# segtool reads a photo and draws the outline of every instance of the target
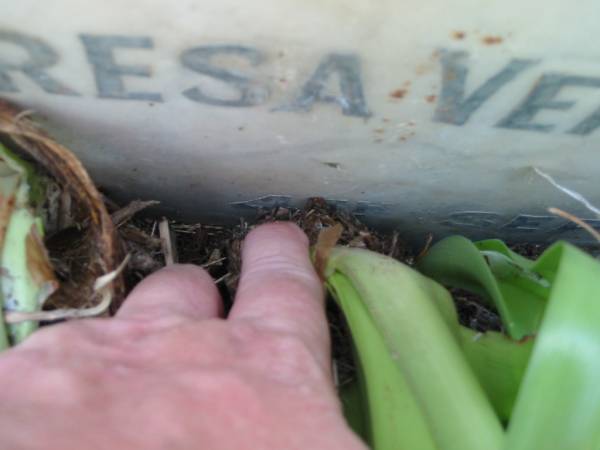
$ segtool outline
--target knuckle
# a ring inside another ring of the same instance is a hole
[[[253,401],[257,395],[256,390],[251,384],[250,381],[241,371],[232,369],[219,371],[219,376],[214,378],[219,380],[214,386],[214,391],[220,396],[225,395],[225,399],[240,399]]]
[[[300,337],[287,333],[272,333],[268,339],[269,349],[274,354],[278,356],[284,356],[291,360],[296,361],[301,364],[312,360],[313,358],[312,354],[307,346]]]
[[[102,324],[101,325],[106,334],[110,334],[117,342],[124,342],[122,343],[135,342],[157,332],[161,328],[152,320],[114,317]]]
[[[246,279],[258,279],[261,275],[268,274],[272,280],[273,274],[277,274],[277,279],[286,280],[286,282],[297,284],[302,287],[319,282],[316,274],[312,268],[306,266],[300,261],[294,259],[290,259],[287,255],[266,255],[258,257],[252,261],[252,266],[247,269],[246,274]]]
[[[83,391],[88,384],[85,379],[83,372],[74,370],[72,368],[48,367],[44,371],[43,376],[37,378],[37,384],[43,387],[45,391],[54,392],[58,394],[67,392],[72,393],[78,393]]]
[[[239,368],[227,367],[213,368],[209,371],[195,372],[183,375],[183,390],[192,396],[197,396],[198,401],[212,405],[213,410],[226,411],[243,406],[244,411],[251,410],[258,413],[263,403],[263,396],[256,379],[247,372]]]
[[[239,347],[245,347],[254,343],[261,339],[264,331],[252,321],[246,320],[240,320],[231,328],[231,332],[233,340],[232,345]]]
[[[133,348],[139,360],[151,363],[159,358],[162,362],[185,367],[191,367],[197,365],[219,366],[235,359],[238,341],[231,338],[228,324],[220,319],[211,319],[202,322],[201,324],[190,322],[171,327],[158,329],[144,336],[135,342],[121,344],[126,348]]]
[[[312,352],[301,337],[288,332],[266,331],[254,342],[253,351],[258,365],[272,377],[278,381],[288,384],[296,384],[312,380],[316,377],[321,375],[321,371],[316,359]]]
[[[29,394],[36,398],[39,402],[60,405],[78,405],[85,404],[89,401],[91,396],[102,398],[103,383],[98,382],[101,377],[99,372],[90,368],[83,369],[74,367],[70,365],[66,367],[53,366],[45,367],[43,371],[37,371],[28,378]]]
[[[83,323],[73,322],[54,325],[42,328],[29,337],[22,346],[33,347],[46,347],[46,348],[67,350],[81,346],[81,341],[87,341],[90,337],[90,332]]]
[[[78,366],[84,361],[86,367],[109,365],[116,362],[134,359],[136,352],[132,352],[132,339],[124,339],[117,333],[123,333],[116,328],[126,328],[112,320],[98,319],[87,319],[45,327],[37,331],[22,344],[16,347],[17,350],[21,349],[23,354],[40,354],[38,363],[43,363],[45,367],[68,367],[72,365]]]

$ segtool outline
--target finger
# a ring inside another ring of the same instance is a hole
[[[117,317],[130,319],[156,321],[161,323],[176,320],[199,320],[222,316],[223,309],[221,299],[213,280],[206,271],[197,266],[189,265],[173,265],[164,268],[147,277],[136,286],[117,313]]]
[[[327,322],[324,310],[324,298],[322,285],[310,261],[307,237],[298,227],[290,223],[273,223],[258,227],[247,236],[244,242],[242,252],[242,271],[235,301],[229,317],[233,320],[251,320],[260,325],[299,337],[325,368],[329,366],[329,339]]]

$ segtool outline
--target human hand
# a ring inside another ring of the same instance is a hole
[[[365,448],[344,422],[331,379],[328,330],[324,312],[322,286],[310,263],[306,236],[294,225],[280,223],[261,226],[251,232],[244,243],[241,280],[234,305],[228,318],[223,320],[221,300],[211,277],[196,266],[172,266],[153,274],[137,286],[114,318],[82,320],[43,328],[20,345],[0,355],[0,448],[8,450],[182,449],[233,450],[341,449],[350,450]]]

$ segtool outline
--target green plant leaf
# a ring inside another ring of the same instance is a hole
[[[501,333],[489,331],[485,333],[480,333],[459,325],[462,348],[466,358],[488,397],[500,419],[505,423],[510,419],[523,376],[527,366],[534,342],[533,338],[520,341],[515,341]]]
[[[400,441],[409,437],[416,441],[428,434],[436,450],[457,449],[552,450],[600,450],[600,358],[600,263],[568,243],[556,243],[535,262],[514,254],[500,241],[484,241],[469,246],[455,238],[434,250],[429,270],[441,279],[459,281],[458,285],[488,295],[496,286],[500,302],[521,326],[527,325],[536,336],[518,341],[496,332],[481,334],[458,325],[449,294],[434,282],[387,258],[360,250],[333,249],[326,265],[327,283],[348,319],[359,363],[360,398],[354,390],[354,408],[365,408],[362,415],[355,414],[354,425],[363,425],[363,433],[376,449],[411,449],[432,448]],[[537,323],[522,321],[528,308],[515,306],[510,299],[516,298],[537,308]],[[388,408],[385,399],[393,397],[407,402],[400,412]],[[407,418],[413,421],[414,436],[407,430],[398,437],[393,435]],[[499,418],[509,422],[506,438],[491,411],[492,403]],[[456,248],[466,249],[467,258],[457,252]],[[444,256],[451,261],[439,261]],[[386,398],[383,386],[389,391]],[[397,425],[389,417],[396,417]]]
[[[338,389],[338,395],[341,401],[344,414],[346,420],[351,429],[365,442],[371,441],[370,431],[368,428],[368,422],[364,412],[368,412],[368,405],[365,405],[363,401],[366,397],[358,380],[354,379],[346,383]]]
[[[494,450],[502,448],[504,435],[500,422],[463,353],[460,334],[457,324],[451,297],[443,287],[406,266],[390,258],[360,249],[335,248],[330,252],[325,271],[327,284],[347,318],[356,347],[368,408],[368,425],[371,433],[370,441],[376,450],[399,449],[428,449],[433,447],[437,450]],[[398,402],[393,409],[388,401],[392,396]]]
[[[521,387],[509,426],[506,450],[583,450],[600,448],[600,389],[598,385],[600,374],[600,263],[572,245],[559,242],[547,250],[535,263],[534,269],[553,283],[543,319]]]
[[[342,274],[334,273],[328,279],[328,285],[344,313],[352,334],[356,357],[358,382],[355,388],[361,393],[359,402],[355,397],[352,404],[346,404],[346,414],[350,416],[350,425],[373,448],[378,450],[407,449],[435,450],[433,442],[427,425],[416,401],[404,377],[395,364],[380,333],[354,288]]]
[[[499,240],[483,241],[477,245],[462,236],[453,236],[442,240],[433,246],[417,265],[419,271],[445,285],[463,288],[479,295],[497,308],[509,336],[517,340],[534,335],[538,328],[545,306],[551,283],[534,269],[535,265],[530,261],[510,251]]]
[[[15,199],[21,180],[21,176],[5,164],[0,163],[0,250],[4,243],[8,226],[14,207]],[[2,314],[0,318],[0,350],[7,348],[10,344],[4,319]],[[0,145],[0,151],[4,150],[1,144]]]
[[[40,310],[44,302],[57,286],[56,280],[42,241],[43,228],[40,220],[35,214],[30,203],[31,181],[37,183],[32,168],[0,144],[0,193],[2,197],[0,203],[0,289],[2,296],[3,311],[31,312]],[[37,328],[37,322],[28,321],[7,326],[12,343],[20,342]]]

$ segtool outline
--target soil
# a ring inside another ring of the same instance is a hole
[[[420,254],[425,252],[431,242],[431,235],[419,254],[414,254],[403,241],[398,231],[383,234],[370,229],[353,216],[326,203],[322,198],[311,198],[303,208],[296,210],[277,208],[262,212],[254,223],[249,223],[242,219],[237,226],[228,227],[199,223],[183,223],[163,218],[147,217],[134,217],[135,213],[152,203],[137,202],[122,209],[107,199],[107,206],[118,226],[118,231],[131,258],[125,273],[126,289],[130,290],[142,279],[165,265],[165,250],[159,230],[168,224],[173,249],[166,251],[173,254],[177,263],[190,263],[202,266],[213,276],[221,293],[227,310],[231,307],[240,273],[240,250],[242,241],[248,232],[258,224],[275,221],[292,221],[301,227],[309,238],[311,245],[316,243],[320,232],[325,228],[341,224],[343,229],[337,245],[364,248],[387,255],[412,266]],[[327,300],[327,312],[332,339],[332,351],[338,384],[342,385],[353,378],[355,370],[350,336],[341,312],[332,300]],[[461,323],[480,332],[502,329],[498,313],[486,306],[475,294],[459,289],[451,289]],[[517,244],[511,248],[526,257],[536,258],[543,251],[543,247],[538,245]]]

